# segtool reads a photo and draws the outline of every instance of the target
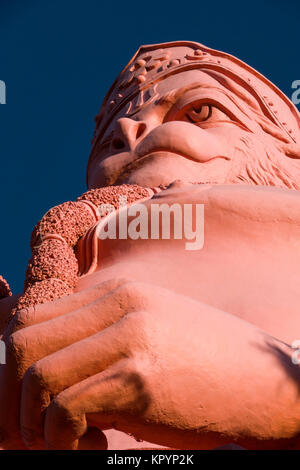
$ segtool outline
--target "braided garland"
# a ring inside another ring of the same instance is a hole
[[[75,253],[76,246],[80,238],[103,217],[109,212],[99,214],[98,207],[103,204],[112,205],[115,209],[119,209],[120,197],[125,196],[129,205],[139,200],[151,197],[154,192],[150,189],[141,187],[137,185],[129,185],[125,184],[120,186],[112,186],[90,190],[82,195],[75,201],[69,201],[54,207],[48,211],[35,227],[31,236],[31,244],[32,256],[27,266],[23,293],[13,310],[12,314],[21,309],[61,298],[63,296],[71,294],[76,286],[79,278],[78,270],[79,266]],[[12,294],[6,281],[0,275],[0,299]]]

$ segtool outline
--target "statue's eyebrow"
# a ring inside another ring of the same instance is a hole
[[[233,93],[218,86],[213,86],[210,84],[196,82],[177,89],[172,90],[159,98],[156,104],[161,105],[168,105],[170,106],[176,104],[177,100],[185,93],[192,90],[198,89],[207,90],[211,95],[212,90],[217,90],[218,92],[223,94],[226,98],[230,100],[235,107],[242,113],[247,115],[245,111],[237,101]]]
[[[175,103],[179,96],[188,91],[199,88],[205,88],[205,85],[201,84],[197,82],[185,86],[180,88],[174,89],[161,96],[157,101],[156,104],[160,105],[169,104],[175,104]]]

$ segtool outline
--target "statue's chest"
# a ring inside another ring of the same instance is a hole
[[[79,289],[113,278],[127,278],[160,286],[202,302],[243,318],[273,334],[283,332],[283,323],[300,330],[300,291],[299,287],[300,271],[300,249],[296,238],[282,241],[275,239],[260,240],[252,234],[244,237],[219,233],[210,239],[206,238],[203,248],[197,251],[186,251],[180,243],[150,243],[131,243],[127,240],[116,244],[108,257],[98,262],[94,272],[81,279]]]

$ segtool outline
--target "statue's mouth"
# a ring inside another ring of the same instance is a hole
[[[158,149],[153,149],[152,151],[145,154],[141,154],[137,156],[128,163],[122,166],[119,170],[115,175],[113,184],[121,184],[123,180],[133,172],[137,170],[143,166],[147,160],[151,161],[168,157],[180,157],[191,161],[198,164],[209,165],[213,160],[221,159],[230,161],[231,159],[229,157],[221,155],[217,155],[206,160],[200,161],[188,155],[184,155],[181,153],[168,150],[162,148]]]
[[[167,154],[170,155],[179,156],[186,159],[193,161],[196,163],[206,163],[216,159],[224,159],[230,161],[231,159],[230,157],[223,155],[217,155],[213,157],[210,157],[204,160],[205,159],[198,159],[189,155],[185,155],[181,152],[177,152],[173,150],[170,150],[162,148],[156,148],[149,152],[143,155],[143,154],[137,157],[132,163],[143,160],[149,157],[162,156]]]

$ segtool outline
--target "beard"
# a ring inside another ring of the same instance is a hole
[[[226,184],[244,184],[266,186],[271,186],[299,190],[300,188],[300,161],[295,158],[300,158],[300,154],[291,159],[284,151],[284,146],[279,147],[273,140],[266,142],[262,142],[254,135],[250,135],[241,137],[236,146],[234,152],[233,165],[229,174],[226,180]]]

